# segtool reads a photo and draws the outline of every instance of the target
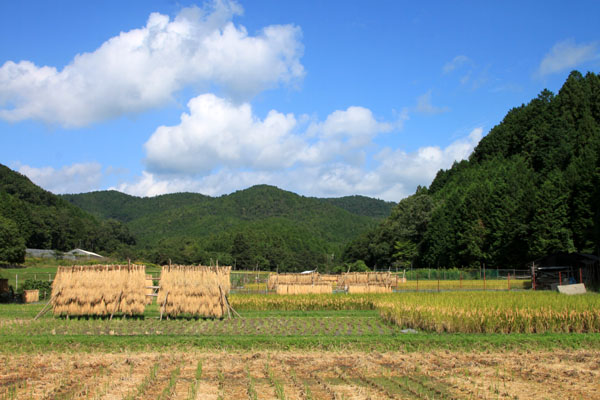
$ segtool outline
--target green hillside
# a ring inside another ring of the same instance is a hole
[[[179,193],[147,198],[134,197],[113,191],[108,191],[62,196],[67,201],[101,218],[114,218],[125,223],[137,239],[140,256],[155,262],[207,263],[218,258],[221,263],[233,264],[241,268],[251,268],[256,265],[281,270],[298,270],[330,265],[336,261],[345,245],[362,232],[375,226],[385,214],[385,210],[389,203],[358,196],[341,199],[327,199],[309,198],[266,185],[260,185],[216,198],[191,193]],[[342,201],[339,207],[336,201]]]
[[[101,221],[61,198],[35,185],[26,177],[0,164],[0,261],[21,262],[24,256],[25,247],[66,251],[78,247],[97,252],[112,252],[135,242],[124,225],[114,220]]]
[[[341,208],[353,214],[377,218],[385,218],[390,215],[395,203],[371,198],[364,196],[355,195],[353,196],[348,196],[337,198],[326,198],[321,200]]]
[[[415,194],[401,201],[381,225],[357,238],[346,248],[344,256],[347,261],[362,259],[370,266],[405,265],[453,267],[485,265],[495,267],[523,268],[527,262],[544,255],[561,251],[575,251],[600,254],[600,76],[591,72],[584,76],[574,70],[556,96],[546,89],[528,104],[510,110],[502,122],[491,130],[480,142],[469,159],[455,164],[448,170],[441,170],[428,188],[419,188]]]

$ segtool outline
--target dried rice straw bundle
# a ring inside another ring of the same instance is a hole
[[[231,267],[181,266],[170,266],[162,267],[158,304],[162,307],[163,303],[165,312],[169,317],[184,314],[198,315],[205,317],[222,317],[224,313],[224,306],[223,297],[230,292],[230,273]]]
[[[85,266],[59,267],[53,285],[53,311],[55,315],[65,314],[70,315],[109,315],[115,312],[121,312],[128,315],[143,314],[145,303],[145,267],[136,265],[126,266],[104,265],[106,266]]]

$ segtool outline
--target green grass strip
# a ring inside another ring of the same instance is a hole
[[[19,335],[3,335],[0,353],[32,353],[40,351],[81,352],[163,351],[182,350],[188,351],[194,349],[209,350],[316,350],[339,351],[344,350],[367,351],[406,351],[451,350],[461,351],[510,350],[520,350],[581,349],[600,349],[600,334],[438,334],[424,333],[389,336],[296,336],[274,337],[269,335],[237,336],[158,335],[150,336],[40,335],[23,336]]]

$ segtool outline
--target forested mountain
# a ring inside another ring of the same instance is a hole
[[[184,263],[207,263],[215,260],[241,268],[251,268],[258,264],[262,268],[278,269],[282,271],[307,269],[332,264],[337,261],[344,246],[362,232],[377,225],[391,207],[389,203],[360,196],[355,196],[339,199],[321,199],[304,197],[268,185],[260,185],[215,198],[193,193],[179,193],[146,198],[141,198],[112,191],[107,191],[61,196],[66,200],[101,218],[114,218],[126,224],[138,241],[138,255],[157,263],[171,262]]]
[[[560,251],[576,251],[598,254],[600,239],[600,76],[591,72],[584,76],[574,70],[556,96],[546,89],[528,104],[510,110],[501,123],[493,128],[480,142],[468,160],[456,163],[448,170],[440,170],[429,188],[419,188],[415,194],[401,201],[383,223],[352,242],[345,250],[344,258],[349,261],[362,259],[370,266],[405,265],[452,267],[486,265],[497,267],[521,267],[540,256]]]
[[[123,224],[115,220],[107,220],[101,221],[57,196],[36,186],[26,177],[0,164],[0,261],[20,262],[24,259],[25,247],[66,251],[78,247],[99,252],[112,252],[121,247],[136,243]]]
[[[346,210],[353,214],[378,218],[385,218],[389,216],[396,203],[370,198],[365,196],[355,195],[353,196],[348,196],[337,198],[325,198],[320,200],[324,201]]]

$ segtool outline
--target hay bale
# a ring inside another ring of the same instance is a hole
[[[39,291],[40,290],[37,289],[33,290],[24,290],[23,293],[23,299],[24,303],[28,303],[37,302],[39,301]]]
[[[55,315],[65,314],[70,315],[109,315],[113,313],[122,313],[126,315],[136,315],[143,314],[145,307],[145,266],[131,265],[102,265],[98,266],[86,266],[58,267],[57,273],[52,286],[53,310]]]
[[[223,297],[229,294],[231,286],[230,279],[231,267],[183,266],[163,266],[161,273],[161,281],[158,299],[159,306],[165,304],[165,313],[170,316],[176,316],[182,314],[188,314],[214,318],[221,318],[226,311]]]

